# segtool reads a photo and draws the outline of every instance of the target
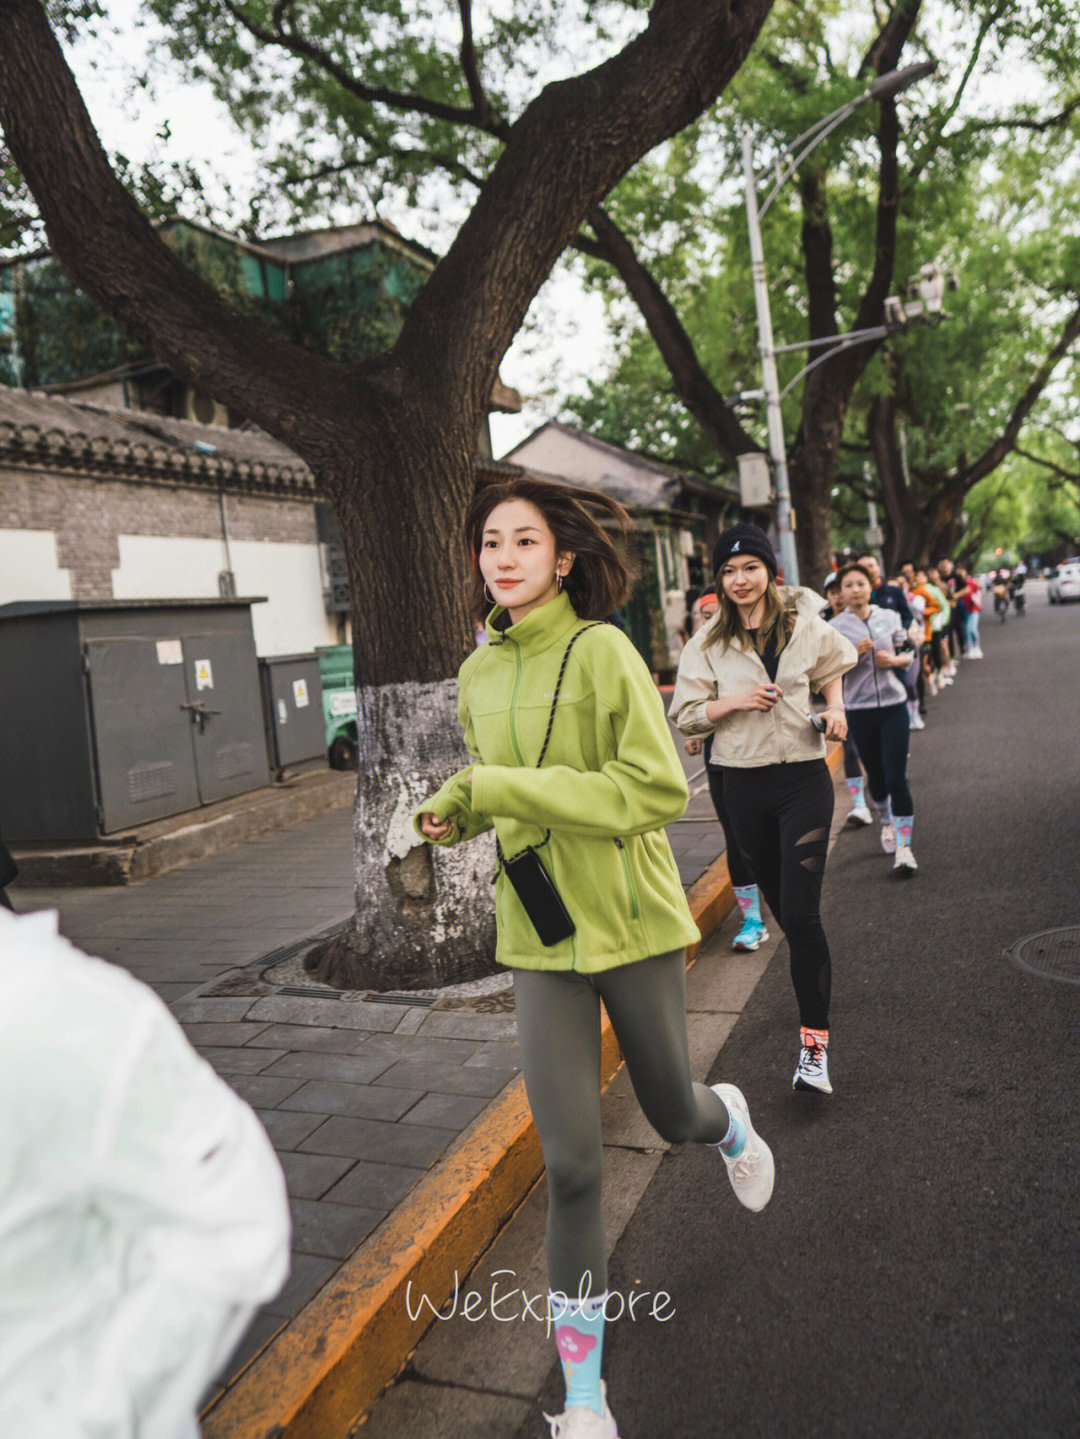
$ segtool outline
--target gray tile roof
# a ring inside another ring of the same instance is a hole
[[[216,486],[219,482],[252,490],[309,497],[316,492],[312,475],[305,463],[285,446],[260,430],[207,426],[145,412],[108,408],[0,386],[0,465],[137,477],[166,482]]]

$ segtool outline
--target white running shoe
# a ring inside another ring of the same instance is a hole
[[[574,1406],[555,1416],[544,1414],[545,1420],[549,1423],[551,1439],[619,1439],[615,1422],[607,1403],[605,1382],[601,1381],[604,1408],[603,1415],[583,1406]]]
[[[853,806],[847,818],[847,823],[863,826],[870,826],[873,822],[873,817],[867,805],[863,802],[862,804]]]
[[[774,1160],[770,1148],[753,1128],[745,1099],[740,1090],[733,1085],[722,1083],[711,1086],[730,1114],[736,1114],[742,1122],[746,1132],[746,1143],[739,1155],[730,1159],[719,1149],[727,1169],[730,1182],[739,1202],[751,1211],[758,1212],[766,1206],[772,1194],[775,1176]]]
[[[925,719],[917,712],[911,716],[910,727],[912,731],[920,731],[926,729]]]
[[[802,1045],[800,1052],[800,1057],[793,1077],[792,1088],[798,1090],[814,1090],[828,1095],[833,1092],[828,1073],[827,1049],[820,1045]]]
[[[944,670],[940,675],[937,682],[939,690],[945,687],[951,686],[954,682],[953,676]]]
[[[892,871],[893,878],[911,878],[918,871],[918,866],[910,846],[897,846]]]
[[[880,836],[881,844],[884,851],[888,854],[894,854],[897,849],[895,827],[890,823],[881,825]]]
[[[970,658],[976,660],[982,660],[984,657],[981,647],[976,646],[970,653]]]

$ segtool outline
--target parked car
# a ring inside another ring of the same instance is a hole
[[[1063,561],[1058,567],[1055,576],[1048,583],[1048,597],[1051,604],[1062,603],[1068,600],[1080,600],[1080,557],[1072,557]]]

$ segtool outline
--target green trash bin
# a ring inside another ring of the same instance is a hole
[[[353,653],[350,645],[322,646],[316,650],[319,660],[326,742],[331,768],[344,769],[356,768],[358,750],[357,735],[356,698],[353,676]]]

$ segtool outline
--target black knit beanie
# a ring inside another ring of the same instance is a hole
[[[763,561],[775,580],[777,573],[777,559],[766,533],[754,524],[736,524],[723,531],[713,551],[713,573],[718,576],[724,564],[734,555],[752,555]]]

